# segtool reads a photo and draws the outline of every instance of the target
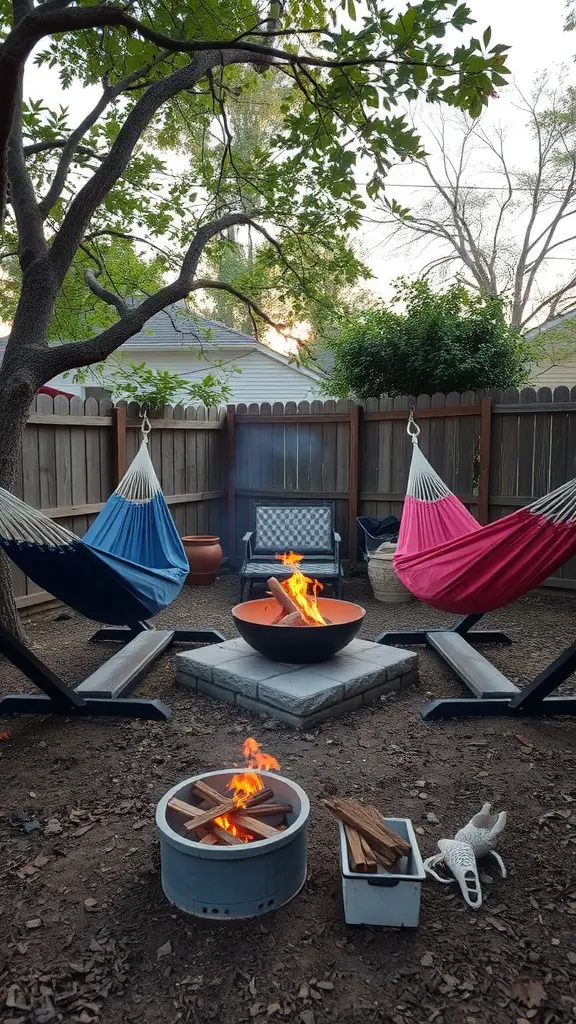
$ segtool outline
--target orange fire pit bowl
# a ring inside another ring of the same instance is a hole
[[[237,605],[232,609],[232,614],[239,633],[249,645],[269,659],[275,661],[303,664],[326,661],[349,644],[359,632],[366,610],[355,603],[331,598],[318,597],[317,604],[319,611],[329,624],[309,626],[290,626],[272,625],[278,616],[279,606],[275,599],[267,598],[245,602]]]

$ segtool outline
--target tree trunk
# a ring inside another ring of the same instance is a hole
[[[22,369],[11,369],[12,360],[5,358],[5,364],[0,371],[0,487],[13,491],[21,456],[22,435],[35,389],[34,383]],[[13,593],[10,564],[4,552],[0,550],[0,622],[13,633],[22,639],[23,635]]]

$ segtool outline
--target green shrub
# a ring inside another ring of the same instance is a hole
[[[363,312],[348,320],[337,337],[329,343],[335,361],[323,388],[329,395],[360,400],[387,395],[411,395],[456,392],[485,388],[521,386],[526,383],[533,354],[531,345],[523,339],[519,331],[506,322],[503,302],[500,298],[470,294],[464,286],[454,285],[443,292],[434,292],[426,281],[400,282],[391,305]]]

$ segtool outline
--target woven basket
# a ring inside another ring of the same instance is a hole
[[[376,551],[370,554],[368,564],[368,574],[373,589],[374,597],[381,602],[394,604],[405,603],[411,600],[412,595],[396,576],[393,568],[392,561],[396,548],[396,544],[387,542],[382,544]]]

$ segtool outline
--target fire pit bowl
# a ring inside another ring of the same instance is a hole
[[[273,789],[274,800],[292,805],[292,811],[286,815],[287,828],[273,837],[232,846],[208,846],[194,840],[184,828],[186,818],[167,804],[175,797],[187,803],[194,802],[193,786],[200,781],[206,782],[225,797],[231,795],[225,787],[238,769],[226,769],[197,775],[177,784],[162,797],[156,808],[156,824],[160,835],[162,887],[168,900],[182,911],[200,917],[231,919],[258,916],[274,910],[288,902],[300,891],[306,879],[307,865],[307,834],[310,805],[305,791],[294,782],[273,772],[260,771],[264,785]]]
[[[275,661],[303,664],[326,661],[349,644],[355,638],[361,627],[366,610],[355,603],[329,598],[318,598],[317,604],[322,617],[331,621],[330,625],[305,627],[277,626],[272,624],[278,613],[278,603],[270,597],[237,604],[231,611],[239,634],[249,645],[269,659]]]

